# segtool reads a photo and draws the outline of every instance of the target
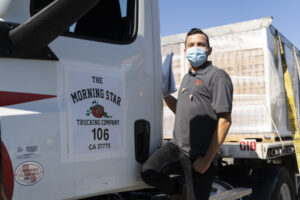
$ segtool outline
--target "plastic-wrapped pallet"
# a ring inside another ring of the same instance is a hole
[[[272,17],[255,20],[206,29],[203,30],[208,34],[213,51],[209,59],[216,66],[225,70],[231,77],[234,87],[233,107],[232,116],[232,124],[229,134],[226,139],[228,141],[238,141],[245,138],[254,138],[260,141],[271,142],[280,136],[282,139],[289,138],[293,136],[290,126],[287,101],[283,76],[282,57],[280,53],[279,35],[284,46],[284,55],[290,75],[293,88],[294,97],[298,123],[300,118],[299,113],[299,80],[297,64],[300,60],[299,50],[293,47],[291,43],[271,25]],[[185,41],[186,33],[162,37],[162,49],[163,59],[168,53],[173,52],[173,70],[177,87],[179,87],[182,77],[188,72],[188,63],[184,56]],[[164,138],[172,138],[174,115],[164,104]],[[177,93],[173,95],[177,98]]]

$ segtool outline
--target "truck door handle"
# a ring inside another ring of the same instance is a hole
[[[138,162],[142,163],[146,161],[148,159],[149,155],[150,137],[150,124],[148,121],[141,119],[140,120],[136,120],[134,126],[135,144],[135,157]]]

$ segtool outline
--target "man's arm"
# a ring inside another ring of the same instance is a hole
[[[176,113],[176,109],[177,99],[175,98],[171,95],[166,95],[164,98],[165,101],[168,107],[172,110],[175,115]]]
[[[220,113],[219,115],[218,113],[218,118],[217,127],[214,133],[210,144],[206,153],[204,157],[200,157],[193,163],[193,167],[196,171],[200,173],[204,173],[209,167],[215,156],[219,148],[220,148],[224,141],[231,125],[231,114],[229,113]]]

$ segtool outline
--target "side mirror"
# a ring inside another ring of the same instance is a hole
[[[10,5],[12,0],[0,0],[0,17],[4,15],[5,15],[5,14],[7,11]]]

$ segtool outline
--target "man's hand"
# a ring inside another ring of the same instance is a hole
[[[219,114],[218,115],[218,124],[214,133],[206,154],[202,157],[200,157],[193,163],[193,167],[196,171],[200,173],[204,173],[209,167],[215,156],[219,148],[220,148],[224,141],[229,129],[231,125],[231,114],[229,113],[221,113]]]
[[[172,111],[175,115],[176,113],[176,109],[177,99],[175,98],[171,95],[166,95],[164,98],[165,101],[167,105]]]
[[[211,165],[211,161],[210,161],[206,159],[204,158],[206,157],[199,157],[198,159],[194,161],[193,166],[194,170],[197,172],[202,174],[205,173],[210,166]]]

